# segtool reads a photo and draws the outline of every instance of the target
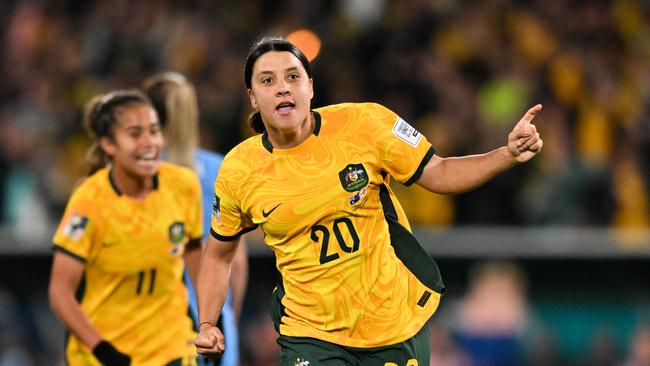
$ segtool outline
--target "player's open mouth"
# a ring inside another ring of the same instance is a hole
[[[279,106],[275,107],[279,114],[284,115],[288,114],[295,108],[295,104],[290,102],[283,102],[277,105]]]

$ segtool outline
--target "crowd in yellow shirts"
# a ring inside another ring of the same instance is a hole
[[[582,2],[570,7],[567,3],[534,1],[524,5],[514,1],[468,2],[376,1],[368,7],[316,1],[306,5],[286,0],[287,12],[254,0],[245,6],[201,1],[182,5],[163,1],[145,5],[124,1],[98,1],[85,4],[69,1],[52,3],[22,2],[2,6],[4,48],[2,64],[3,89],[0,93],[2,140],[0,154],[1,222],[18,226],[26,220],[54,221],[83,169],[78,158],[88,144],[79,122],[82,105],[89,97],[112,88],[127,86],[156,70],[177,70],[196,82],[202,113],[203,146],[225,152],[252,132],[243,123],[249,111],[240,74],[241,62],[252,40],[262,33],[286,34],[297,28],[310,27],[322,38],[323,50],[313,64],[318,76],[316,106],[345,101],[376,101],[400,112],[430,139],[441,156],[474,153],[496,145],[514,116],[532,101],[541,101],[552,122],[540,127],[547,136],[546,154],[531,168],[515,171],[472,194],[456,198],[422,197],[416,191],[403,200],[413,222],[434,225],[477,224],[606,225],[629,228],[648,228],[649,219],[649,127],[644,115],[648,108],[649,92],[648,7],[641,1]],[[505,192],[513,193],[509,201],[495,208],[494,199]],[[407,203],[426,199],[428,209]],[[35,232],[24,229],[20,232],[29,236]]]
[[[17,236],[34,240],[51,237],[51,226],[59,218],[75,183],[84,175],[83,154],[90,143],[80,123],[83,105],[92,95],[136,84],[154,71],[177,70],[196,83],[201,109],[202,146],[225,152],[251,133],[245,122],[249,109],[241,77],[242,61],[252,40],[264,33],[282,34],[306,26],[320,35],[324,49],[313,63],[317,96],[314,107],[342,101],[376,101],[397,110],[427,136],[441,156],[465,155],[499,145],[514,116],[533,101],[543,102],[546,125],[538,125],[545,138],[544,153],[523,169],[511,170],[475,192],[455,197],[420,194],[417,187],[402,191],[398,185],[394,187],[412,223],[439,226],[466,225],[569,225],[648,229],[650,221],[650,127],[645,113],[650,111],[650,7],[640,0],[584,1],[435,1],[406,0],[392,1],[340,2],[319,1],[245,2],[143,2],[98,0],[93,2],[64,1],[40,2],[17,1],[0,4],[2,57],[0,67],[3,82],[0,105],[0,223]]]

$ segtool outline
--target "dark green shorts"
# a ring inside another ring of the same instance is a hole
[[[430,353],[428,327],[425,325],[415,336],[403,342],[394,345],[372,348],[359,348],[342,346],[312,338],[300,337],[279,336],[278,341],[281,347],[280,366],[412,366],[429,366]]]

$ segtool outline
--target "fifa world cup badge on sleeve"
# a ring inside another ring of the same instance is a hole
[[[422,137],[422,136],[417,130],[402,119],[399,116],[394,125],[392,130],[393,134],[405,142],[409,144],[414,147],[418,145]]]
[[[73,214],[66,226],[64,230],[64,235],[76,241],[78,241],[82,237],[89,220],[87,217],[77,214]]]

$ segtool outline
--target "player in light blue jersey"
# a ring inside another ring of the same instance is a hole
[[[214,185],[223,157],[219,154],[198,148],[199,125],[198,120],[198,105],[195,90],[191,83],[180,73],[168,72],[152,76],[145,81],[143,88],[155,107],[162,125],[166,144],[166,159],[177,164],[193,168],[200,177],[202,192],[204,239],[209,235],[214,195]],[[236,253],[232,267],[229,293],[220,317],[219,322],[229,340],[226,351],[220,360],[219,366],[237,366],[239,362],[239,351],[237,321],[240,313],[248,278],[248,264],[245,246]],[[196,323],[198,319],[198,314],[195,289],[191,281],[187,281],[190,294],[190,310]],[[208,361],[204,360],[206,365],[211,365]]]

